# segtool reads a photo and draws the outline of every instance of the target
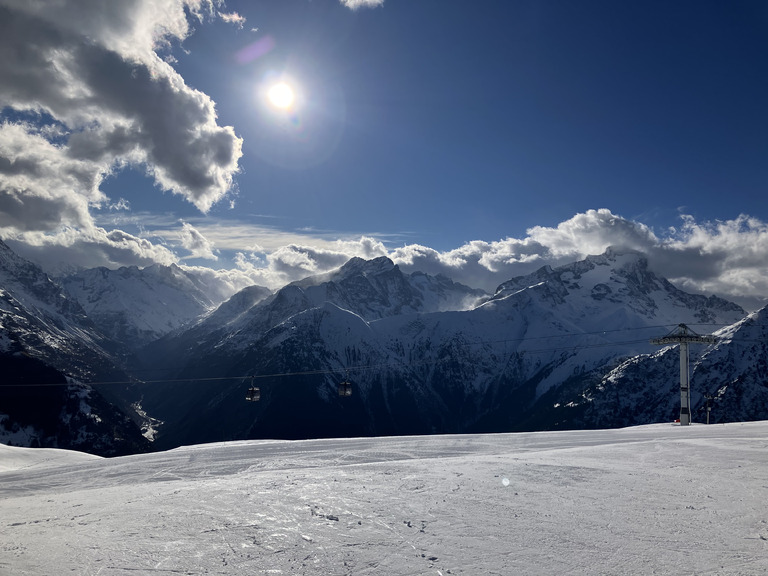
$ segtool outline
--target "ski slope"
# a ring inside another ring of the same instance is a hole
[[[297,441],[251,441],[185,447],[167,452],[105,459],[70,452],[0,447],[0,575],[66,575],[133,576],[141,574],[465,575],[496,574],[690,574],[747,575],[768,573],[768,421],[705,426],[652,425],[618,430]]]

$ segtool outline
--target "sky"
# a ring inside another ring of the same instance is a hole
[[[42,1],[0,0],[0,239],[53,275],[83,267],[176,264],[207,271],[235,289],[254,283],[272,287],[340,266],[350,257],[389,256],[406,271],[418,269],[489,290],[512,277],[600,253],[610,245],[644,251],[653,269],[689,291],[726,296],[754,309],[768,298],[768,6],[763,1],[569,1],[349,0],[215,1],[209,0]],[[268,95],[275,85],[289,86],[294,101],[275,104]]]

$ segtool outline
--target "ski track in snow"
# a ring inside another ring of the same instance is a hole
[[[135,576],[139,574],[473,575],[484,574],[765,574],[768,568],[768,422],[704,426],[654,425],[618,430],[297,441],[252,441],[186,447],[166,452],[102,460],[64,451],[39,451],[40,466],[35,465],[32,453],[0,445],[0,575],[79,574],[93,576]]]

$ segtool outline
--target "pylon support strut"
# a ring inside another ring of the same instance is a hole
[[[709,335],[698,335],[685,325],[681,323],[678,327],[669,334],[663,337],[649,340],[651,344],[664,346],[675,344],[680,344],[680,393],[681,397],[680,420],[681,426],[688,426],[691,422],[690,380],[689,365],[689,344],[693,343],[708,344],[713,344],[718,341],[717,337]]]

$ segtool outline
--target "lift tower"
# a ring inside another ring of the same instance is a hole
[[[685,325],[681,323],[677,328],[667,335],[661,338],[650,339],[650,344],[666,346],[665,345],[680,344],[680,387],[681,397],[680,420],[681,426],[689,425],[691,421],[690,396],[689,353],[689,344],[694,343],[709,344],[713,344],[717,342],[717,337],[709,335],[698,335]]]

